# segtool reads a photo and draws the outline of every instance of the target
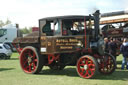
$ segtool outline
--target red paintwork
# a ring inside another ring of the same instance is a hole
[[[54,60],[58,60],[60,55],[48,54],[48,64],[51,64]]]
[[[32,32],[39,31],[39,27],[32,27]]]
[[[110,56],[106,59],[105,60],[105,56],[103,56],[103,59],[99,65],[100,71],[105,74],[109,72],[111,72],[111,71],[113,68],[113,62],[111,57]]]
[[[84,28],[85,36],[85,49],[87,47],[86,44],[87,46],[86,41],[86,18],[84,16],[84,26],[85,30]]]
[[[96,69],[95,70],[95,65],[91,59],[83,57],[81,57],[77,64],[77,70],[79,75],[84,78],[88,78],[87,79],[92,77],[93,76]],[[84,65],[87,65],[88,67],[88,69],[86,70],[84,69]]]
[[[26,49],[21,53],[20,58],[20,64],[22,68],[24,71],[24,72],[29,73],[30,73],[34,72],[37,66],[38,61],[37,58],[36,54],[35,53],[32,49]],[[28,61],[30,61],[29,58],[31,58],[31,62]]]
[[[19,54],[20,54],[23,48],[19,48],[21,47],[19,45],[17,49],[16,45],[13,43],[12,44],[16,49]]]
[[[112,30],[108,30],[108,34],[110,35],[114,35],[123,34],[123,29],[110,29]]]

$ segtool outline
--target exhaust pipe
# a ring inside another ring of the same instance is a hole
[[[100,16],[99,18],[100,12],[98,9],[93,15],[94,15],[94,20],[95,24],[94,22],[95,30],[95,40],[97,41],[98,40],[99,30],[99,24]]]

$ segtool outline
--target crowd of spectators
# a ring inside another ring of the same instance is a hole
[[[128,69],[128,39],[126,38],[123,39],[123,41],[119,40],[115,38],[111,38],[113,37],[109,38],[104,38],[105,46],[105,52],[110,53],[113,57],[114,55],[114,57],[116,61],[116,57],[120,54],[119,53],[121,53],[123,57],[121,69],[123,70],[125,67],[126,64],[126,69]],[[119,52],[119,51],[120,51],[121,52]]]

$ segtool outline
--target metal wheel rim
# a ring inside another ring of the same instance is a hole
[[[110,73],[114,68],[114,60],[110,57],[112,56],[105,57],[107,56],[103,56],[103,60],[100,66],[100,71],[105,74]]]
[[[77,70],[79,75],[84,78],[90,78],[94,75],[95,71],[96,70],[95,65],[91,59],[84,57],[80,58],[80,59],[77,64]],[[85,69],[85,64],[87,67],[87,69]]]
[[[29,73],[31,73],[35,71],[37,67],[38,63],[38,61],[36,53],[31,49],[25,49],[21,54],[20,58],[20,62],[21,66],[24,71],[24,72]]]

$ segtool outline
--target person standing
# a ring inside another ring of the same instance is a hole
[[[116,60],[116,55],[117,47],[116,40],[112,38],[111,37],[109,44],[109,53],[113,55],[115,58]]]
[[[120,52],[122,53],[123,57],[121,69],[125,69],[124,68],[126,64],[126,69],[128,69],[128,39],[126,38],[124,38],[123,43],[120,48]]]
[[[108,38],[104,38],[105,50],[105,52],[109,53],[109,48],[108,44],[109,42]]]

